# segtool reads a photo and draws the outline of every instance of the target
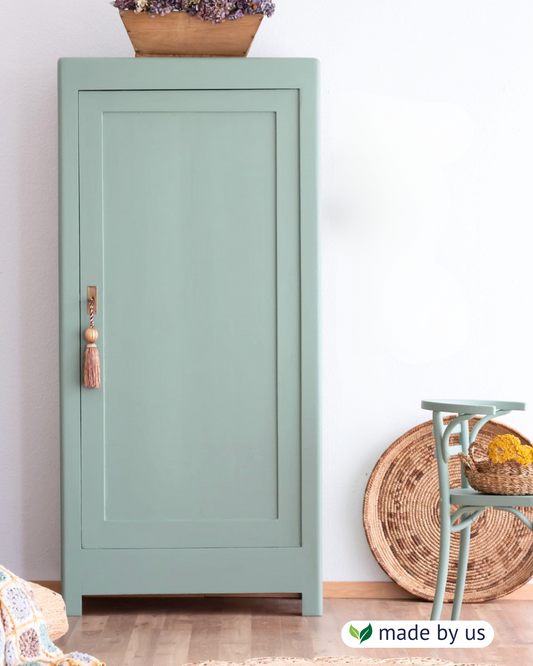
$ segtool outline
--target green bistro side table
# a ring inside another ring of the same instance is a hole
[[[476,438],[481,428],[490,420],[508,414],[512,411],[522,411],[526,409],[525,403],[513,402],[469,400],[426,400],[421,403],[422,409],[433,411],[433,429],[435,441],[435,450],[438,466],[440,497],[440,536],[439,567],[431,620],[439,620],[443,604],[449,564],[451,533],[460,532],[460,548],[455,592],[451,620],[459,620],[467,571],[471,525],[487,508],[492,507],[497,510],[507,511],[513,514],[519,519],[533,532],[533,523],[515,507],[533,507],[533,496],[508,496],[483,494],[471,488],[462,470],[461,475],[461,488],[450,488],[448,465],[449,457],[460,452],[468,453],[469,446]],[[450,436],[455,433],[459,433],[460,446],[450,446]],[[458,414],[446,426],[444,422],[444,414]],[[479,416],[479,420],[469,433],[469,420]],[[451,514],[452,504],[459,507]]]

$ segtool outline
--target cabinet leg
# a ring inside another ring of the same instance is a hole
[[[62,592],[66,607],[67,615],[70,616],[82,616],[82,596],[78,591],[69,589],[67,586]]]
[[[308,589],[302,593],[302,616],[322,616],[323,612],[323,595],[322,586],[321,584]]]

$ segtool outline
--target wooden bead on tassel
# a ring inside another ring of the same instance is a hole
[[[84,359],[83,386],[87,388],[100,388],[101,386],[99,353],[95,343],[98,338],[98,331],[94,328],[89,328],[85,330],[84,335],[85,339],[88,343],[85,350]]]
[[[98,338],[98,331],[94,328],[87,328],[84,333],[84,337],[87,342],[90,343],[96,343],[96,342]]]

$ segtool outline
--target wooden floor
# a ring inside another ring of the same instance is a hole
[[[240,661],[254,657],[287,656],[303,657],[349,655],[383,658],[412,656],[437,657],[455,662],[494,664],[498,666],[533,666],[533,601],[504,601],[465,606],[462,619],[482,619],[491,623],[495,631],[495,639],[489,647],[482,649],[448,649],[440,650],[418,649],[349,649],[340,640],[340,629],[348,620],[369,619],[429,619],[430,605],[421,601],[325,599],[322,618],[301,618],[300,601],[295,599],[221,598],[147,598],[85,599],[83,618],[72,618],[69,633],[56,643],[64,650],[87,652],[106,662],[107,666],[179,666],[186,663],[214,659]],[[443,619],[449,619],[450,605],[445,608]]]

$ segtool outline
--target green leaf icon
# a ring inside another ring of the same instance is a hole
[[[370,623],[368,626],[361,630],[360,635],[360,644],[365,641],[369,639],[372,635],[372,627]]]
[[[349,631],[351,635],[357,639],[359,639],[359,631],[351,625]]]

